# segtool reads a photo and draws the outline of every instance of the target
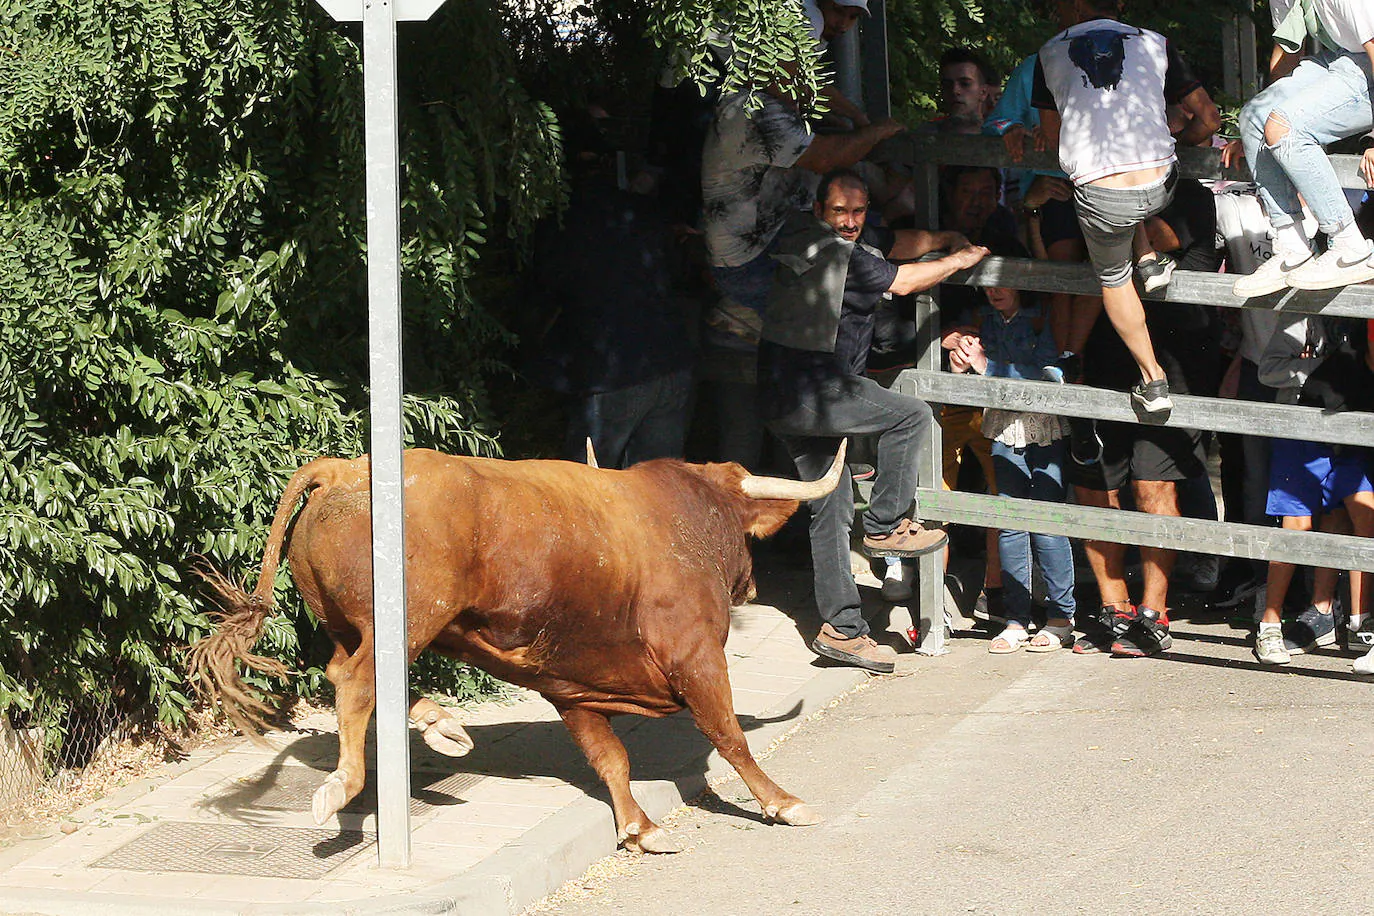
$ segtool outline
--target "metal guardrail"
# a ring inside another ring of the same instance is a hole
[[[942,430],[934,423],[920,470],[917,504],[920,518],[997,527],[1244,558],[1374,571],[1374,541],[1363,538],[1176,517],[942,490]],[[1085,386],[955,375],[940,370],[940,319],[936,289],[917,298],[916,320],[923,351],[917,368],[900,373],[893,388],[936,403],[1004,408],[1139,423],[1125,393]],[[1374,445],[1374,414],[1176,395],[1167,426],[1355,445]],[[908,134],[888,141],[875,152],[876,161],[915,166],[918,183],[923,185],[927,225],[938,225],[938,166],[945,164],[1048,169],[1059,168],[1052,153],[1028,153],[1022,162],[1012,164],[1000,139],[988,137]],[[1178,270],[1163,296],[1147,296],[1147,300],[1374,319],[1374,285],[1320,292],[1292,291],[1242,301],[1231,293],[1232,276]],[[996,285],[1046,293],[1100,294],[1100,287],[1089,265],[992,257],[946,281],[968,285]],[[944,650],[944,557],[939,551],[920,558],[918,593],[923,654],[941,654]],[[1200,179],[1252,180],[1244,168],[1222,169],[1216,149],[1179,148],[1180,175]],[[1331,156],[1343,187],[1364,189],[1356,156]]]

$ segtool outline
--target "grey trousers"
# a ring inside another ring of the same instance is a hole
[[[878,436],[875,478],[871,501],[861,520],[866,534],[882,534],[893,530],[911,508],[917,486],[918,462],[933,420],[932,411],[924,401],[888,390],[867,377],[843,376],[825,382],[813,397],[804,397],[797,409],[767,424],[790,452],[802,479],[813,480],[822,477],[835,457],[841,437],[871,435]],[[854,518],[853,485],[846,468],[838,487],[830,495],[811,503],[810,541],[816,602],[821,619],[847,638],[868,634],[869,628],[861,613],[861,603],[850,565],[850,533]]]

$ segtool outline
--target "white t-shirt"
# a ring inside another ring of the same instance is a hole
[[[1345,50],[1354,52],[1363,50],[1364,42],[1374,40],[1374,3],[1369,0],[1313,0],[1313,6],[1319,19],[1331,38]]]
[[[749,115],[744,110],[751,94],[742,92],[720,100],[704,145],[702,164],[703,228],[712,266],[738,267],[756,258],[770,245],[790,211],[810,206],[816,177],[808,170],[792,168],[814,139],[803,118],[769,93],[753,93],[754,100],[763,104]]]
[[[1174,144],[1165,115],[1166,103],[1177,102],[1201,86],[1162,35],[1110,19],[1099,19],[1075,25],[1055,36],[1040,49],[1034,75],[1031,104],[1040,109],[1057,109],[1061,116],[1059,151],[1061,166],[1076,186],[1111,175],[1157,167],[1174,162]]]

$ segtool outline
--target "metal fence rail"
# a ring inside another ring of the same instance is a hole
[[[921,465],[917,504],[920,518],[996,527],[1253,559],[1374,571],[1374,540],[1350,536],[1288,531],[1270,527],[1150,515],[1141,512],[1076,506],[942,490],[942,430],[935,423]],[[918,367],[899,374],[893,388],[935,403],[991,407],[1139,423],[1126,393],[1076,385],[964,376],[940,371],[940,316],[936,291],[917,297],[916,320],[923,350]],[[1176,395],[1167,426],[1374,447],[1374,414],[1355,412],[1331,413],[1312,408]],[[1163,295],[1145,296],[1149,300],[1306,314],[1374,319],[1374,285],[1319,292],[1288,291],[1242,301],[1230,293],[1233,276],[1178,270]],[[938,226],[938,165],[946,164],[1057,169],[1057,160],[1049,153],[1028,153],[1024,161],[1012,164],[999,138],[909,134],[884,143],[875,159],[914,167],[923,195],[926,225]],[[1101,289],[1089,265],[990,257],[975,268],[955,275],[949,282],[980,286],[995,285],[1039,292],[1099,295]],[[919,559],[920,651],[934,655],[944,651],[944,557],[938,550]],[[1178,149],[1180,175],[1193,178],[1251,180],[1244,168],[1222,170],[1217,150]],[[1364,188],[1356,156],[1331,156],[1343,188]]]

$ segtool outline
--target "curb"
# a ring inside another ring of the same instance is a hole
[[[454,903],[453,913],[514,916],[584,872],[596,861],[617,852],[618,840],[610,804],[598,798],[586,797],[571,803],[458,878],[437,889]],[[757,754],[796,729],[831,702],[871,678],[863,671],[841,668],[819,668],[816,676],[760,715],[775,715],[798,709],[796,718],[763,726],[749,733],[751,751]],[[704,792],[716,777],[735,772],[712,750],[703,769],[674,779],[631,783],[634,796],[649,817],[658,821]]]
[[[514,916],[586,871],[594,862],[617,852],[618,840],[610,805],[599,797],[585,796],[566,805],[458,877],[401,900],[381,896],[320,904],[214,903],[177,898],[5,888],[0,913],[52,916],[146,916],[151,913],[188,914],[195,916],[282,916],[384,914]],[[871,678],[870,674],[851,668],[823,667],[792,693],[759,714],[759,718],[796,714],[766,723],[746,734],[756,756],[834,701]],[[672,779],[631,783],[636,799],[650,817],[658,821],[704,792],[714,779],[734,772],[714,750],[691,772]],[[135,783],[117,794],[147,792],[147,786]]]

